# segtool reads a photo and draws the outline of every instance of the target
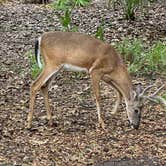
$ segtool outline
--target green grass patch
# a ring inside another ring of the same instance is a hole
[[[95,37],[101,40],[104,40],[104,26],[103,21],[97,28],[95,35]]]
[[[28,57],[30,65],[30,70],[32,79],[34,79],[41,73],[42,69],[39,68],[35,59],[35,55],[31,52],[33,51],[30,51],[25,54],[28,56]]]
[[[156,42],[153,46],[149,47],[141,41],[142,40],[135,39],[132,41],[128,41],[130,40],[126,39],[121,42],[117,44],[116,43],[116,47],[122,56],[124,60],[128,65],[129,72],[136,75],[146,75],[155,73],[166,74],[166,45],[160,42]]]
[[[166,93],[164,93],[162,97],[166,100]]]

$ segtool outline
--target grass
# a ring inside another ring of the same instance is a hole
[[[32,79],[34,79],[41,73],[42,69],[39,68],[37,64],[35,59],[35,55],[33,54],[31,50],[26,53],[26,54],[28,57],[30,64],[30,70]]]
[[[116,47],[122,56],[125,62],[127,62],[128,66],[129,72],[136,75],[145,75],[157,73],[164,74],[165,76],[166,72],[165,70],[166,68],[166,45],[160,42],[156,42],[153,46],[149,47],[146,46],[141,40],[135,39],[132,41],[128,41],[130,40],[126,39],[121,42],[117,44],[116,43]]]
[[[100,26],[97,27],[97,30],[95,34],[95,37],[101,40],[104,40],[104,24],[102,23],[101,22]]]
[[[166,100],[166,93],[164,93],[162,97]]]

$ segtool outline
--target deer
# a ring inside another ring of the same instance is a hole
[[[50,108],[49,101],[48,93],[49,87],[53,79],[62,69],[67,70],[85,72],[90,76],[93,91],[96,103],[98,122],[99,127],[105,128],[104,122],[101,116],[101,109],[100,102],[101,104],[100,89],[100,81],[103,81],[112,86],[115,90],[117,95],[117,99],[114,107],[111,113],[114,114],[116,113],[123,97],[125,103],[127,115],[130,124],[132,128],[137,129],[139,128],[143,104],[143,100],[148,99],[152,101],[160,100],[166,106],[166,101],[160,97],[156,97],[156,94],[163,89],[166,85],[162,86],[159,90],[149,97],[144,95],[146,91],[153,86],[149,86],[143,90],[142,89],[140,83],[135,89],[130,75],[125,64],[120,56],[112,46],[92,36],[80,33],[72,32],[64,32],[56,31],[54,32],[46,32],[40,36],[37,40],[35,44],[35,55],[36,61],[39,67],[43,69],[41,73],[37,78],[32,84],[30,88],[30,92],[29,111],[27,118],[27,127],[29,130],[32,126],[32,118],[34,113],[34,109],[35,99],[38,91],[41,90],[44,96],[44,100],[45,104],[48,122],[49,125],[52,125],[52,112]],[[40,57],[42,57],[44,66],[41,62]]]

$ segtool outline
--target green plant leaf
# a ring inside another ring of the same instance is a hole
[[[60,19],[62,26],[69,30],[71,22],[71,14],[69,10],[66,10],[64,14],[65,15],[60,18]]]
[[[130,20],[134,20],[135,18],[135,12],[137,8],[143,6],[141,5],[143,1],[144,0],[121,0],[120,3],[123,8],[124,14],[125,12],[126,19]]]
[[[70,7],[70,3],[69,2],[71,1],[67,0],[56,0],[55,2],[54,0],[53,6],[55,9],[60,10],[68,10]]]
[[[26,53],[26,54],[28,57],[30,64],[30,70],[32,79],[34,79],[41,73],[42,69],[39,68],[37,64],[35,58],[35,54],[34,56],[31,50]]]
[[[132,73],[141,75],[144,74],[157,72],[163,74],[165,73],[166,75],[166,46],[160,42],[158,42],[151,47],[147,49],[143,44],[143,42],[137,39],[130,41],[127,39],[126,39],[119,43],[118,42],[117,48],[122,56],[125,62],[129,65],[128,67],[130,72]]]
[[[91,0],[74,0],[76,1],[76,5],[79,6],[85,6],[89,5],[90,1]]]
[[[101,25],[97,27],[97,31],[96,32],[95,37],[101,40],[104,40],[104,28],[102,24]]]

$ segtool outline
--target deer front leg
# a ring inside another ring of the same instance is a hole
[[[116,113],[118,109],[122,98],[122,94],[121,93],[116,85],[112,83],[111,79],[106,75],[104,75],[102,79],[102,80],[113,87],[116,92],[117,98],[115,105],[112,111],[111,110],[111,114],[115,114]]]
[[[97,109],[98,119],[99,127],[102,127],[104,130],[105,126],[101,116],[101,112],[100,101],[100,87],[99,82],[100,84],[101,77],[102,75],[97,71],[95,70],[90,73],[91,75],[92,85],[95,97]]]

